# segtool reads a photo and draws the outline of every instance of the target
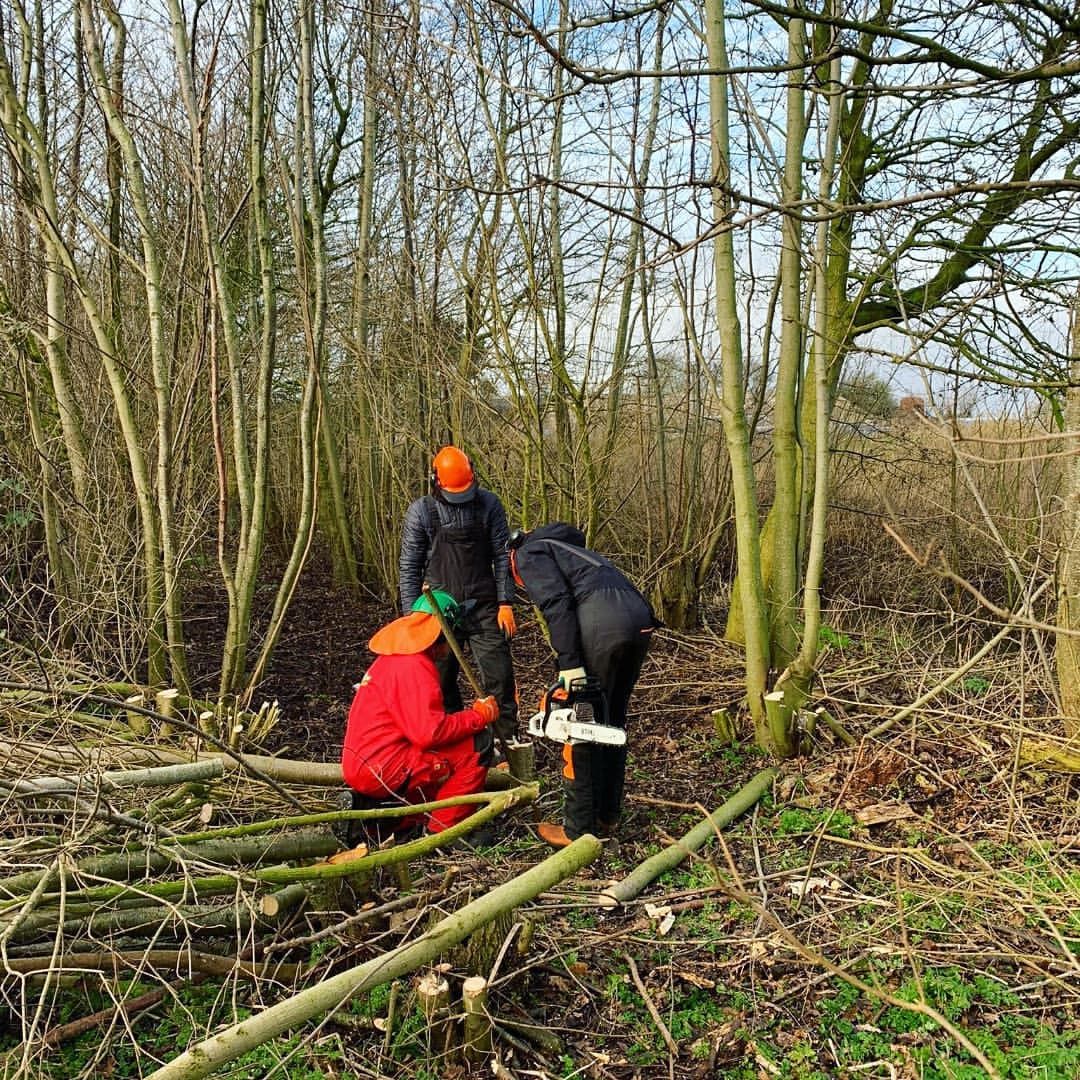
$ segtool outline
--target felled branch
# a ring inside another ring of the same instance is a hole
[[[675,843],[638,865],[631,873],[601,894],[601,902],[607,906],[615,906],[633,899],[662,874],[676,867],[692,853],[698,850],[715,834],[717,829],[724,827],[751,807],[768,791],[777,773],[776,768],[767,768],[760,772],[731,798]]]
[[[327,979],[205,1040],[149,1075],[149,1080],[196,1080],[215,1071],[218,1067],[289,1029],[337,1007],[352,996],[401,977],[430,962],[486,924],[560,882],[597,857],[602,847],[597,839],[587,834],[531,869],[488,892],[440,922],[415,941]]]

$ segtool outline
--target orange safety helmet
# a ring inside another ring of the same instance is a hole
[[[476,485],[473,469],[467,456],[455,446],[444,446],[435,456],[432,463],[432,479],[448,502],[461,503],[471,500],[474,494]]]

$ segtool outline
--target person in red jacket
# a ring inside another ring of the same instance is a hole
[[[446,712],[436,664],[449,649],[426,596],[419,598],[409,614],[386,625],[373,636],[368,646],[378,656],[361,680],[349,712],[342,756],[342,774],[351,791],[345,792],[351,806],[435,801],[482,791],[487,773],[474,746],[474,736],[496,721],[500,709],[493,696],[476,700],[470,709]],[[476,810],[474,806],[462,805],[433,811],[427,819],[427,830],[436,834],[456,824]],[[452,623],[457,604],[447,593],[432,593],[444,616]]]

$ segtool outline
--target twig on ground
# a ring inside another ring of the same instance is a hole
[[[679,1048],[659,1013],[642,980],[634,959],[628,954],[624,954],[624,959],[627,964],[630,975],[650,1015],[671,1055],[676,1058],[679,1052]]]

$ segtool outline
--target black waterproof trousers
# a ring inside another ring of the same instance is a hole
[[[607,698],[608,724],[626,729],[628,704],[650,644],[654,625],[652,612],[637,591],[613,588],[597,590],[578,604],[577,614],[587,674],[599,680]],[[564,746],[564,829],[572,840],[586,833],[605,835],[615,827],[621,814],[624,794],[627,746],[616,747],[577,741]]]

